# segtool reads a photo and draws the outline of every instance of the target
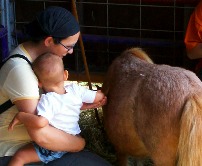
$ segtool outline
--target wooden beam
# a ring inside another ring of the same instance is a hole
[[[88,82],[88,78],[86,76],[85,72],[81,72],[69,71],[69,76],[68,80],[73,81],[79,81]],[[92,72],[91,74],[90,72],[90,77],[92,82],[103,83],[104,79],[104,77],[106,73],[96,72]]]

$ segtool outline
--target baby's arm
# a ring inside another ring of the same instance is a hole
[[[81,110],[90,109],[97,108],[102,106],[106,104],[107,100],[107,97],[105,96],[104,95],[99,89],[96,93],[95,99],[94,99],[93,103],[83,103],[83,107],[82,105]]]
[[[27,129],[28,131],[31,127],[33,130],[33,128],[37,129],[35,128],[41,128],[46,126],[49,125],[48,120],[45,118],[41,116],[39,116],[29,113],[22,112],[18,112],[13,119],[10,124],[8,128],[9,130],[13,130],[13,127],[18,124],[21,123],[23,123]]]

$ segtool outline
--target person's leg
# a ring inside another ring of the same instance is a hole
[[[5,157],[0,157],[0,166],[8,166],[8,164],[10,161],[12,157],[13,156],[3,156]]]
[[[23,166],[44,166],[44,163],[40,162],[35,163],[26,164]]]
[[[5,157],[0,157],[0,166],[8,166],[9,163],[12,157],[13,156],[3,156]],[[34,163],[26,164],[26,166],[43,166],[43,163],[41,162],[37,162],[39,163]]]
[[[111,164],[99,156],[87,150],[83,150],[83,151],[72,153],[66,153],[62,158],[52,161],[45,165],[46,166],[111,166]]]
[[[28,144],[23,147],[17,151],[10,161],[8,165],[9,166],[23,166],[25,164],[35,162],[39,162],[40,160],[38,156],[32,143]]]

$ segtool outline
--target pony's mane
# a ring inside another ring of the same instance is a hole
[[[147,53],[140,48],[136,47],[135,48],[131,48],[125,51],[124,54],[131,54],[138,58],[139,58],[148,62],[148,63],[152,63],[153,64],[154,63],[150,58]]]

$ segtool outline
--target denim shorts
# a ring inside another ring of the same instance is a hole
[[[42,147],[41,147],[35,143],[33,143],[35,149],[38,156],[41,161],[47,164],[49,162],[57,159],[62,157],[65,153],[66,153],[68,152],[58,151],[53,151],[46,149]]]
[[[62,166],[66,165],[64,166],[112,166],[108,161],[102,158],[96,154],[91,152],[88,150],[83,150],[79,152],[69,152],[67,153],[59,159],[53,161],[48,163],[49,164],[39,164],[33,163],[35,164],[29,164],[25,166],[29,166]],[[9,161],[10,161],[11,157],[11,156],[7,157],[0,157],[0,166],[7,166]]]

